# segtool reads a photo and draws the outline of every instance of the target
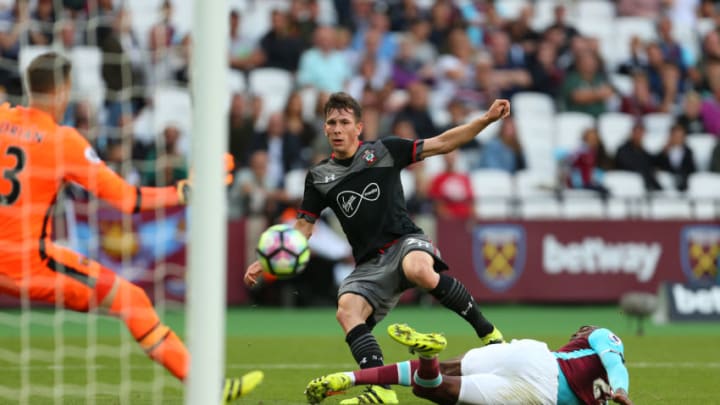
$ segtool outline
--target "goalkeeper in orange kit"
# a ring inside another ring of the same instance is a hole
[[[190,359],[188,350],[176,334],[161,322],[148,297],[143,290],[108,269],[76,252],[57,245],[50,239],[52,223],[50,219],[59,189],[67,182],[75,182],[123,212],[128,213],[186,204],[190,187],[186,180],[169,187],[133,187],[112,171],[99,159],[91,146],[75,129],[56,124],[64,115],[69,100],[71,85],[70,77],[71,65],[67,59],[55,53],[46,53],[33,60],[26,71],[27,85],[30,99],[29,107],[10,107],[6,104],[0,106],[0,231],[0,292],[17,297],[25,296],[31,300],[54,304],[80,312],[96,310],[121,319],[143,350],[154,360],[182,381],[187,377]],[[262,379],[262,372],[251,372],[240,378],[226,379],[223,390],[223,402],[232,401],[251,391]],[[225,161],[228,171],[232,170],[232,159]]]

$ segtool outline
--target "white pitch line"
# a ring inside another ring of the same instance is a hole
[[[273,370],[305,370],[322,369],[345,370],[353,370],[357,368],[357,364],[351,363],[273,363],[262,364],[232,363],[226,365],[226,368],[243,370],[250,369]],[[17,370],[21,369],[36,370],[51,370],[62,369],[75,371],[76,370],[95,370],[128,368],[132,370],[146,370],[158,367],[149,361],[146,365],[119,366],[103,365],[94,365],[89,367],[86,365],[70,365],[66,366],[48,365],[44,366],[40,365],[21,366],[19,365],[0,365],[0,370]],[[711,369],[720,368],[720,362],[632,362],[627,364],[627,368],[688,368]]]

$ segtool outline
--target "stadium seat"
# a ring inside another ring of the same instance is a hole
[[[553,99],[547,94],[536,92],[519,92],[512,96],[511,100],[513,113],[514,116],[523,115],[551,115],[555,114],[555,105]]]
[[[273,68],[258,68],[250,72],[249,79],[249,87],[252,94],[261,96],[263,104],[263,109],[259,124],[263,129],[268,117],[273,113],[283,110],[288,97],[294,85],[294,78],[290,72],[281,69]]]
[[[594,126],[595,122],[594,118],[588,114],[577,112],[563,112],[556,115],[555,120],[555,148],[569,152],[574,152],[581,144],[581,140],[583,131]]]
[[[306,169],[294,169],[285,174],[284,181],[284,188],[286,192],[289,199],[298,201],[302,199],[304,194],[304,190],[305,178],[307,173]]]
[[[627,171],[607,171],[603,177],[603,184],[609,191],[611,196],[622,198],[632,198],[637,199],[646,197],[646,192],[642,176],[638,173]]]
[[[632,77],[622,74],[613,73],[609,75],[609,79],[612,86],[619,92],[621,96],[629,96],[632,94],[634,85],[633,82]]]
[[[674,197],[657,196],[650,200],[650,217],[653,219],[688,219],[692,217],[692,212],[690,203],[685,199]]]
[[[160,21],[161,16],[160,11],[162,0],[127,0],[123,3],[132,16],[131,20],[132,29],[141,47],[146,50],[149,45],[149,36],[151,27],[156,23]]]
[[[557,199],[545,197],[527,197],[519,200],[518,205],[520,217],[524,219],[549,219],[561,217],[561,206]]]
[[[529,170],[523,170],[518,172],[514,176],[514,195],[520,198],[552,197],[556,194],[557,180],[553,174],[545,171]]]
[[[231,93],[244,93],[247,89],[247,83],[245,77],[243,73],[233,69],[228,69],[228,87]]]
[[[660,152],[666,145],[669,137],[669,132],[656,132],[646,131],[642,141],[643,145],[646,151],[651,154],[656,154]]]
[[[613,156],[616,154],[618,148],[628,139],[633,127],[634,121],[633,117],[628,114],[612,112],[608,112],[601,115],[598,119],[598,130],[600,138],[608,155]]]
[[[568,196],[564,196],[561,210],[562,216],[566,219],[597,219],[605,217],[605,208],[602,200],[596,196]]]
[[[688,188],[687,193],[689,197],[699,199],[716,199],[720,200],[720,174],[707,172],[700,172],[690,175],[688,181]]]
[[[484,218],[501,218],[508,217],[511,213],[512,191],[512,179],[510,174],[504,171],[491,169],[481,169],[470,172],[470,179],[475,201],[475,211],[478,216]]]
[[[579,23],[578,26],[582,26],[581,21],[594,20],[600,20],[610,22],[616,18],[616,12],[615,5],[610,0],[585,0],[575,3],[574,14]]]
[[[499,15],[505,19],[510,20],[516,19],[520,14],[523,8],[529,5],[529,0],[497,0],[493,3],[495,4],[495,9]]]
[[[542,171],[554,176],[557,170],[557,164],[554,154],[554,142],[553,138],[554,126],[553,116],[535,115],[521,116],[514,116],[516,125],[518,138],[521,143],[526,162],[527,169],[535,171]]]
[[[403,169],[400,173],[402,187],[404,192],[405,199],[408,200],[412,198],[415,194],[416,188],[416,181],[414,172],[411,170]]]
[[[646,214],[646,203],[645,205],[646,192],[643,179],[639,174],[633,172],[623,171],[607,171],[603,177],[603,184],[609,191],[611,196],[606,203],[606,210],[608,217],[613,219],[636,218],[643,218]]]
[[[318,0],[318,9],[317,24],[322,25],[335,26],[337,22],[337,15],[335,7],[332,0]]]
[[[319,93],[317,89],[313,87],[306,87],[300,90],[300,95],[302,102],[302,114],[304,119],[308,121],[314,121],[316,116],[315,111]]]
[[[36,57],[53,49],[49,46],[33,45],[29,45],[21,47],[18,59],[18,67],[20,72],[24,76],[26,70],[31,61]]]
[[[637,36],[644,41],[648,41],[656,39],[656,31],[655,26],[652,20],[648,18],[638,17],[619,17],[614,20],[614,29],[613,27],[615,41],[613,61],[624,61],[630,59],[631,54],[630,49],[630,41],[633,36]]]
[[[541,1],[535,1],[534,6],[534,10],[531,22],[531,26],[535,31],[541,32],[554,23],[554,9],[558,3],[558,0],[545,0]]]
[[[73,66],[73,87],[77,92],[76,96],[84,100],[88,100],[96,111],[100,110],[104,101],[105,91],[105,83],[102,77],[102,53],[99,48],[92,46],[76,46],[71,51],[70,56]]]
[[[697,170],[700,171],[707,171],[709,168],[713,150],[718,141],[717,142],[717,137],[711,134],[689,134],[686,139],[687,146],[692,150]]]
[[[614,35],[614,20],[594,19],[585,19],[578,21],[575,25],[581,34],[585,36],[597,39],[599,43],[599,50],[605,62],[608,71],[614,71],[614,68],[621,62],[620,57],[616,55],[617,51],[615,44],[616,39]]]
[[[445,170],[445,166],[444,159],[441,155],[434,155],[436,156],[431,156],[423,160],[422,165],[425,177],[428,179],[433,179],[437,175]]]
[[[192,128],[192,114],[191,99],[189,91],[184,88],[163,86],[156,88],[153,97],[153,128],[155,134],[160,134],[167,125],[177,126],[184,134],[189,134]]]
[[[674,121],[673,115],[668,113],[648,113],[643,116],[643,121],[647,133],[669,133],[672,125]]]
[[[655,177],[662,188],[661,190],[653,191],[652,193],[653,195],[669,197],[676,197],[680,195],[680,193],[677,189],[676,179],[675,175],[669,172],[665,171],[655,171]]]

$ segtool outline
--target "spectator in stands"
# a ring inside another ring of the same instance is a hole
[[[709,80],[710,77],[716,77],[720,72],[720,31],[715,29],[708,32],[703,38],[701,44],[700,61],[697,72],[690,71],[696,74],[692,77],[695,87],[698,91],[710,91]]]
[[[27,43],[29,39],[31,23],[30,18],[29,2],[25,0],[15,0],[11,9],[0,14],[0,56],[4,59],[9,60],[9,64],[0,64],[0,86],[4,87],[10,97],[21,97],[23,93],[21,79],[16,65],[10,61],[18,61],[21,43]]]
[[[287,123],[287,130],[289,134],[298,138],[304,151],[312,145],[316,137],[317,132],[311,122],[306,121],[303,112],[303,101],[300,91],[293,91],[288,98],[284,109],[285,119]],[[310,162],[311,156],[303,152],[303,161]]]
[[[559,3],[554,8],[554,21],[552,25],[546,29],[545,37],[555,44],[558,55],[565,53],[570,47],[571,40],[580,34],[577,29],[568,23],[566,18],[567,12],[565,5]]]
[[[411,83],[417,81],[427,81],[431,80],[434,73],[431,64],[425,64],[419,59],[416,56],[414,39],[411,36],[405,35],[399,40],[399,49],[392,65],[392,71],[391,78],[395,89],[405,89]]]
[[[389,7],[388,13],[390,17],[390,30],[394,32],[402,32],[409,31],[413,22],[417,20],[425,17],[425,12],[420,7],[415,0],[402,0],[390,4]]]
[[[414,57],[424,65],[427,64],[434,63],[437,56],[438,51],[429,40],[429,38],[431,31],[431,25],[428,20],[421,18],[412,21],[407,35],[414,41]]]
[[[511,43],[518,46],[526,55],[535,53],[541,35],[534,31],[531,25],[532,11],[533,11],[531,6],[524,6],[521,10],[520,15],[514,20],[509,23],[507,27]]]
[[[140,186],[140,173],[134,166],[132,163],[132,157],[131,153],[132,149],[132,142],[130,142],[119,140],[114,140],[108,143],[103,159],[111,169],[126,180],[130,185]]]
[[[456,23],[459,22],[459,18],[460,14],[453,4],[453,2],[447,1],[438,1],[433,4],[430,12],[431,26],[431,32],[429,36],[429,40],[440,53],[452,52],[452,45],[450,42],[451,37],[450,33],[457,27]]]
[[[617,0],[617,11],[619,16],[640,17],[650,18],[654,20],[658,18],[663,10],[665,0]]]
[[[645,149],[643,145],[643,140],[645,133],[645,127],[639,122],[634,125],[630,137],[630,139],[620,146],[615,157],[615,169],[630,171],[640,174],[643,178],[647,190],[652,191],[660,190],[661,187],[655,176],[655,172],[653,158]]]
[[[433,107],[444,108],[451,99],[455,97],[458,91],[464,88],[471,87],[474,80],[472,66],[474,50],[466,33],[463,29],[458,28],[451,31],[448,38],[450,53],[444,53],[437,60],[435,64],[435,86],[434,97],[437,101],[433,102]]]
[[[671,129],[667,143],[661,152],[655,158],[655,164],[658,170],[666,171],[673,174],[675,181],[676,190],[683,191],[687,190],[689,176],[696,171],[695,161],[692,150],[686,145],[686,133],[683,127],[678,124],[674,124]]]
[[[571,155],[569,161],[571,170],[569,179],[569,185],[573,188],[593,190],[599,192],[603,197],[607,196],[608,191],[602,184],[604,172],[612,168],[612,162],[605,149],[602,143],[597,128],[588,128],[583,133],[581,147]]]
[[[341,53],[336,50],[335,35],[333,28],[326,26],[321,26],[316,29],[314,35],[314,47],[303,52],[300,58],[300,63],[297,75],[297,83],[301,86],[311,86],[321,91],[332,92],[341,91],[352,75],[350,68],[346,63]]]
[[[374,80],[384,83],[388,81],[391,75],[392,67],[392,61],[378,56],[381,54],[380,49],[382,37],[382,33],[377,30],[368,30],[365,35],[365,42],[361,52],[357,53],[358,61],[364,60],[371,57],[375,63],[375,67]]]
[[[501,124],[499,135],[489,140],[481,149],[479,163],[476,168],[483,168],[503,170],[512,173],[525,169],[526,165],[523,151],[517,136],[515,123],[513,119],[504,119]]]
[[[360,62],[358,72],[350,78],[345,87],[346,92],[358,100],[362,100],[365,89],[369,87],[371,89],[375,91],[381,91],[385,86],[387,77],[382,73],[378,71],[376,58],[366,57]]]
[[[248,100],[244,94],[237,93],[232,95],[229,116],[229,152],[233,157],[237,167],[246,167],[251,146],[254,136],[254,129],[257,124],[262,108],[262,98],[256,95],[252,100]],[[249,107],[247,103],[252,103]]]
[[[503,98],[510,98],[517,92],[526,89],[533,83],[530,75],[526,68],[525,55],[521,46],[511,44],[510,39],[507,33],[503,31],[496,31],[489,37],[489,50],[492,57],[494,66],[493,77],[493,81],[501,91],[500,96]]]
[[[688,68],[692,63],[691,56],[685,48],[674,38],[672,20],[667,16],[663,16],[657,23],[658,44],[666,61],[674,65],[679,70],[681,77],[681,82],[685,78]]]
[[[101,74],[106,87],[105,104],[107,115],[105,124],[111,127],[117,127],[122,115],[126,113],[137,113],[144,104],[144,95],[139,95],[131,91],[146,84],[145,77],[145,62],[143,50],[140,49],[140,44],[132,30],[129,11],[121,8],[114,16],[110,31],[104,32],[99,45],[102,52],[102,66]]]
[[[720,77],[710,78],[711,84],[712,94],[704,99],[701,106],[701,114],[706,132],[714,134],[716,136],[720,137]]]
[[[142,184],[148,186],[162,187],[175,184],[179,180],[186,179],[188,175],[186,160],[180,150],[180,142],[182,134],[179,128],[172,124],[168,124],[163,130],[157,144],[148,153],[139,170],[142,178]]]
[[[277,213],[279,203],[286,199],[285,191],[269,176],[270,164],[268,152],[264,150],[257,150],[251,154],[248,167],[238,170],[229,194],[229,213],[231,217],[248,216],[260,216],[269,220]]]
[[[171,21],[173,9],[171,0],[164,0],[161,6],[161,20],[152,26],[149,33],[149,49],[151,53],[151,60],[152,64],[157,64],[167,59],[169,50],[176,40],[177,29]]]
[[[699,94],[693,91],[690,91],[685,94],[682,110],[678,116],[677,115],[676,123],[682,126],[687,134],[703,133],[707,132],[701,115],[702,99]]]
[[[229,64],[231,68],[243,71],[248,71],[260,65],[262,61],[262,56],[260,51],[257,47],[256,41],[243,34],[241,30],[241,14],[236,10],[232,10],[229,17],[230,21],[229,23],[230,27],[228,49],[229,57]]]
[[[470,180],[468,174],[457,170],[457,160],[459,152],[456,150],[447,154],[443,155],[445,166],[444,171],[435,176],[432,180],[428,192],[428,196],[433,203],[435,213],[438,217],[446,219],[462,219],[466,220],[474,217],[473,210],[473,192]]]
[[[672,111],[678,94],[681,77],[680,71],[676,65],[666,60],[659,44],[655,42],[651,42],[646,45],[647,64],[644,69],[647,76],[651,93],[660,101],[660,110],[664,112]]]
[[[434,136],[438,133],[437,129],[430,114],[429,101],[428,95],[429,91],[428,86],[421,82],[417,81],[408,86],[409,101],[405,108],[400,111],[397,115],[396,120],[408,120],[412,123],[418,138],[423,139]]]
[[[56,13],[54,5],[55,0],[38,0],[34,10],[31,15],[33,26],[30,33],[31,44],[36,45],[48,45],[54,43],[54,35],[55,31]]]
[[[292,0],[290,3],[289,13],[290,23],[294,31],[297,32],[304,45],[307,46],[311,44],[315,32],[318,27],[319,4],[317,0]]]
[[[557,55],[556,49],[549,41],[543,41],[539,43],[535,52],[530,59],[528,67],[532,83],[530,90],[550,95],[555,100],[559,94],[558,90],[562,88],[562,84],[564,80],[565,72],[556,65]]]
[[[712,172],[716,173],[720,173],[720,141],[718,141],[715,145],[712,152],[710,162],[709,171]]]
[[[577,69],[568,74],[563,85],[562,93],[566,111],[575,111],[587,113],[595,117],[597,117],[606,111],[606,104],[608,100],[614,96],[614,92],[607,79],[601,72],[597,55],[589,50],[584,50],[579,53],[576,65]]]
[[[293,169],[304,167],[299,151],[301,150],[300,139],[296,136],[290,134],[287,128],[287,123],[282,112],[277,112],[270,115],[266,130],[255,135],[253,141],[251,149],[253,152],[259,150],[267,151],[269,159],[268,174],[270,183],[276,187],[282,186],[285,174],[289,171]]]
[[[641,71],[636,71],[633,75],[633,92],[629,95],[623,96],[621,100],[620,111],[624,113],[632,115],[638,119],[644,115],[650,113],[659,112],[660,108],[657,99],[650,91],[647,75]]]
[[[260,45],[262,65],[264,67],[280,68],[294,73],[298,67],[300,56],[305,47],[301,39],[297,33],[292,30],[287,12],[277,9],[272,11],[271,16],[271,29],[260,39]]]
[[[369,25],[356,31],[353,40],[353,48],[356,50],[362,50],[364,42],[366,46],[365,54],[374,56],[380,61],[389,65],[392,61],[397,51],[397,44],[394,35],[389,31],[390,25],[389,17],[382,11],[378,10],[374,10],[370,16]],[[367,49],[368,35],[372,33],[371,40],[374,43],[371,49]]]

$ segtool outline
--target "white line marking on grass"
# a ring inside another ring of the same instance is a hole
[[[720,368],[720,362],[634,362],[626,364],[630,368]]]
[[[353,370],[357,368],[357,365],[353,363],[268,363],[264,364],[233,363],[225,365],[227,369],[246,370],[250,369],[273,370],[308,370],[321,369],[346,370]],[[82,365],[73,365],[61,366],[49,364],[50,365],[43,365],[33,364],[28,366],[14,365],[0,365],[0,370],[17,370],[21,369],[36,370],[51,370],[62,369],[71,371],[74,370],[98,370],[128,368],[132,370],[149,370],[158,367],[149,361],[146,365],[116,366],[98,364],[90,366]],[[711,369],[720,368],[720,362],[632,362],[627,364],[627,368],[688,368]]]

